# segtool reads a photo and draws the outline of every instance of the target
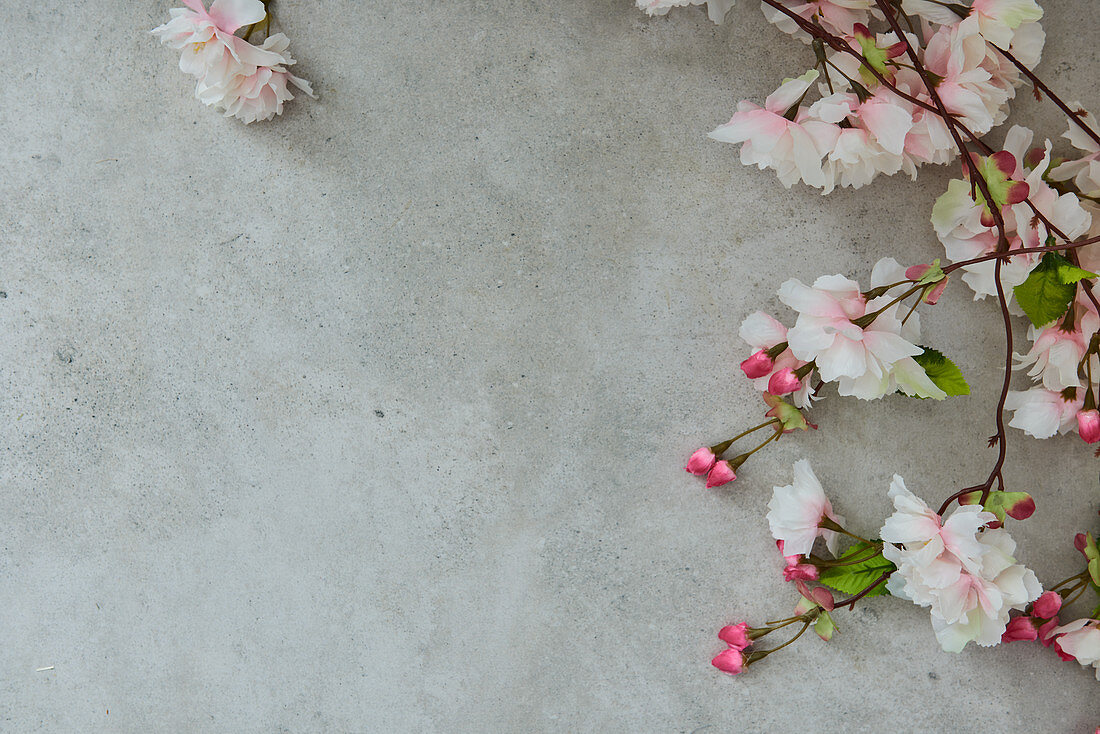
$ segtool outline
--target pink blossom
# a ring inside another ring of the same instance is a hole
[[[1049,438],[1058,433],[1065,433],[1076,425],[1076,416],[1083,403],[1083,397],[1066,398],[1063,393],[1048,390],[1041,388],[1032,388],[1025,391],[1010,391],[1005,402],[1005,408],[1014,412],[1008,426],[1020,429],[1033,437],[1043,439]]]
[[[841,394],[870,399],[881,397],[890,389],[891,369],[900,360],[921,354],[923,349],[908,341],[901,334],[903,326],[896,314],[897,304],[889,306],[869,324],[862,327],[853,322],[869,313],[869,306],[886,307],[890,299],[885,296],[869,304],[861,293],[857,283],[840,275],[818,277],[812,286],[806,286],[795,278],[784,282],[779,289],[779,299],[799,313],[796,323],[787,333],[790,349],[797,359],[815,362],[822,381],[840,381]]]
[[[1100,621],[1088,618],[1082,618],[1054,629],[1051,634],[1055,639],[1054,647],[1061,657],[1067,660],[1075,660],[1083,666],[1095,666],[1097,679],[1100,680]]]
[[[274,66],[283,62],[282,58],[276,53],[260,49],[233,34],[239,27],[261,21],[267,13],[261,0],[215,0],[208,11],[200,0],[183,0],[189,9],[175,8],[170,10],[171,21],[151,31],[164,43],[182,52],[180,67],[185,73],[219,83],[237,73],[242,66],[253,68],[266,65]]]
[[[747,633],[750,629],[746,623],[741,622],[734,625],[729,625],[722,628],[718,634],[719,639],[725,642],[731,647],[739,651],[748,647],[752,643]]]
[[[1008,92],[996,84],[992,74],[982,66],[991,51],[981,33],[978,20],[973,16],[953,25],[943,25],[935,32],[926,45],[924,61],[928,70],[940,77],[935,89],[948,111],[959,115],[963,123],[977,134],[983,134],[1002,121],[1007,113],[1004,105],[1010,97]]]
[[[735,648],[731,647],[715,656],[712,660],[712,665],[727,674],[734,675],[741,673],[744,667],[744,658],[741,652]]]
[[[1040,619],[1052,619],[1057,615],[1062,605],[1062,599],[1059,594],[1053,591],[1046,591],[1033,603],[1032,610],[1034,616]]]
[[[820,528],[822,521],[827,518],[838,524],[843,524],[843,518],[835,513],[808,461],[803,459],[794,463],[794,479],[792,484],[774,488],[767,518],[773,537],[784,542],[784,554],[799,555],[809,554],[817,537],[824,536],[831,550],[835,550],[837,534],[833,531]]]
[[[685,470],[690,473],[699,476],[707,474],[715,464],[716,458],[712,450],[708,447],[703,447],[696,450],[690,457]]]
[[[815,69],[795,79],[790,79],[767,97],[763,108],[747,101],[741,101],[730,121],[711,132],[710,137],[721,142],[742,143],[740,155],[742,164],[775,169],[781,182],[788,188],[796,182],[803,181],[808,185],[823,189],[828,180],[822,167],[822,157],[834,146],[841,129],[836,125],[812,119],[799,103],[819,75]]]
[[[1018,369],[1030,367],[1027,374],[1034,379],[1039,380],[1046,389],[1054,391],[1080,387],[1078,367],[1087,349],[1091,335],[1100,329],[1100,320],[1094,312],[1081,309],[1081,316],[1072,330],[1064,330],[1061,322],[1041,329],[1031,325],[1028,333],[1033,342],[1033,346],[1026,355],[1015,354]]]
[[[725,460],[721,460],[716,462],[707,475],[706,488],[712,488],[724,485],[736,479],[734,471],[729,462]]]
[[[872,0],[781,0],[781,3],[798,16],[820,25],[834,33],[844,36],[852,36],[856,23],[866,23],[870,16],[869,10],[873,4]],[[784,32],[797,37],[808,37],[788,15],[763,3],[762,10],[767,20]]]
[[[1078,430],[1081,437],[1085,442],[1091,444],[1100,441],[1100,411],[1094,408],[1087,410],[1082,410],[1077,413]]]
[[[900,477],[896,475],[890,491],[896,510],[879,532],[884,541],[883,556],[899,567],[886,584],[890,593],[931,609],[932,626],[944,650],[959,652],[972,640],[983,646],[998,644],[1005,633],[1013,610],[1022,611],[1043,592],[1034,573],[1016,561],[1013,555],[1016,544],[1004,529],[981,529],[996,520],[996,516],[973,505],[957,507],[945,523],[922,501],[906,489]]]

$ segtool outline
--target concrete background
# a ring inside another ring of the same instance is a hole
[[[813,413],[821,431],[789,438],[750,463],[735,484],[709,493],[680,468],[690,451],[758,421],[763,408],[737,370],[739,320],[758,306],[790,319],[773,295],[781,280],[841,271],[864,279],[884,254],[912,264],[940,254],[926,219],[951,170],[825,198],[736,163],[736,149],[705,138],[742,97],[758,99],[810,62],[809,51],[769,27],[751,1],[717,29],[698,8],[649,21],[625,0],[277,3],[276,14],[320,99],[291,102],[283,119],[246,127],[199,105],[175,58],[146,32],[167,18],[168,3],[6,3],[0,58],[0,601],[0,729],[6,732],[197,731],[1090,732],[1100,719],[1094,676],[1031,644],[941,653],[924,609],[881,597],[837,618],[842,632],[829,645],[810,637],[734,680],[710,668],[722,624],[784,617],[793,604],[763,517],[773,484],[789,482],[792,461],[808,456],[851,527],[874,533],[888,511],[887,480],[897,470],[930,502],[985,476],[1002,355],[997,311],[956,284],[925,318],[926,341],[958,360],[975,393],[942,405],[894,397],[873,405],[831,398]],[[1024,559],[1049,583],[1077,568],[1071,533],[1096,526],[1097,462],[1075,437],[1039,443],[1013,431],[1008,476],[1037,496],[1037,516],[1012,528]],[[1046,78],[1095,109],[1100,27],[1085,2],[1048,0]],[[1016,115],[1054,136],[1065,128],[1053,110],[1024,99]]]

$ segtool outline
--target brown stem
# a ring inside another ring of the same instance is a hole
[[[1061,245],[1048,246],[1032,248],[1023,248],[1002,253],[998,252],[962,261],[957,261],[943,268],[944,275],[960,268],[998,258],[1014,257],[1018,255],[1033,254],[1071,250],[1100,242],[1100,236],[1097,236]]]
[[[870,585],[851,597],[835,603],[834,607],[848,606],[849,610],[853,610],[856,602],[870,593],[882,583],[890,577],[894,570],[883,572],[878,579],[877,579]]]
[[[1043,93],[1100,147],[1100,135],[1083,122],[1079,111],[1071,110],[1067,104],[1061,99],[1029,69],[1008,51],[990,43],[994,48],[1007,59],[1031,81],[1033,85]]]

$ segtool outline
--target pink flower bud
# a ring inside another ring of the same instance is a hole
[[[685,470],[690,473],[699,476],[707,474],[715,464],[716,460],[715,455],[709,447],[704,447],[696,450],[690,457]]]
[[[1038,635],[1037,631],[1030,617],[1024,616],[1016,616],[1011,619],[1007,625],[1006,629],[1001,638],[1002,642],[1027,641],[1033,641],[1037,639]]]
[[[770,379],[768,385],[768,392],[773,395],[783,395],[791,393],[801,388],[801,380],[796,376],[791,368],[785,368],[774,373]]]
[[[1096,409],[1082,410],[1077,413],[1077,417],[1080,437],[1087,443],[1091,444],[1100,441],[1100,412]]]
[[[736,479],[734,471],[728,461],[722,460],[716,462],[707,475],[706,488],[713,488],[723,485]]]
[[[1050,647],[1056,638],[1051,635],[1052,631],[1060,625],[1060,621],[1056,617],[1038,627],[1038,640],[1046,647]]]
[[[748,636],[748,631],[749,627],[746,623],[742,622],[735,625],[729,625],[722,628],[718,634],[719,639],[725,642],[733,648],[740,651],[751,645],[751,641]]]
[[[1055,592],[1051,591],[1047,591],[1040,596],[1033,604],[1033,613],[1037,618],[1044,619],[1050,619],[1055,617],[1058,613],[1062,605],[1062,598]]]
[[[786,566],[783,570],[784,580],[788,582],[793,581],[815,581],[819,579],[819,572],[817,567],[811,564],[803,564],[801,556],[796,555],[792,556],[785,556]]]
[[[766,376],[771,372],[774,367],[774,360],[768,356],[766,350],[759,350],[740,364],[742,370],[748,378],[754,379]]]
[[[1074,538],[1074,548],[1083,554],[1087,543],[1087,539],[1085,533],[1077,533]]]
[[[744,665],[744,659],[742,653],[738,650],[731,647],[715,656],[712,660],[712,665],[722,671],[731,675],[736,675],[742,672]]]

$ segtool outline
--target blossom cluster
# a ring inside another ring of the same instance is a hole
[[[991,259],[962,265],[962,280],[973,290],[975,300],[997,295],[999,285],[1010,312],[1028,316],[1030,349],[1015,355],[1017,369],[1026,370],[1034,385],[1027,390],[1009,392],[1005,407],[1014,413],[1009,425],[1040,439],[1076,430],[1087,443],[1100,442],[1100,413],[1096,408],[1096,380],[1100,380],[1097,335],[1100,331],[1095,270],[1100,269],[1100,244],[1085,244],[1062,253],[1033,251],[1058,243],[1088,242],[1100,235],[1100,206],[1094,196],[1100,192],[1100,144],[1087,135],[1083,125],[1096,134],[1091,116],[1082,113],[1065,135],[1079,151],[1074,158],[1055,158],[1051,140],[1033,148],[1034,132],[1016,125],[1007,132],[1003,151],[978,161],[994,200],[991,204],[964,179],[952,180],[933,208],[932,223],[948,259],[964,263],[1003,250],[1007,255],[998,265]],[[1002,215],[1000,224],[994,220],[993,207]],[[1007,244],[1001,246],[1002,229]]]
[[[793,327],[789,329],[776,319],[760,311],[749,315],[742,323],[739,335],[755,352],[740,365],[757,388],[774,395],[791,395],[795,406],[808,408],[818,388],[812,386],[815,377],[823,383],[836,383],[840,395],[872,400],[897,391],[920,398],[944,399],[948,394],[934,383],[918,360],[927,351],[920,345],[920,317],[913,310],[900,314],[901,300],[895,288],[934,303],[944,279],[936,268],[924,264],[906,269],[892,258],[883,258],[872,269],[869,291],[862,291],[858,283],[842,275],[821,276],[808,286],[794,278],[783,283],[778,292],[780,300],[798,314]]]
[[[862,539],[843,527],[844,518],[837,514],[807,460],[796,461],[792,484],[774,487],[767,520],[784,561],[783,580],[795,582],[800,598],[793,617],[757,629],[742,621],[722,628],[718,636],[728,646],[711,661],[721,671],[734,675],[781,648],[761,649],[757,641],[798,621],[827,641],[837,629],[832,614],[863,596],[887,593],[930,609],[931,625],[943,650],[958,653],[970,642],[989,647],[1003,642],[1036,641],[1055,650],[1062,659],[1094,667],[1100,680],[1100,619],[1085,616],[1063,625],[1058,616],[1066,600],[1055,590],[1044,591],[1035,574],[1015,559],[1016,544],[1003,525],[1004,517],[974,504],[963,504],[944,518],[908,489],[900,476],[894,475],[888,492],[895,509],[878,532],[879,540]],[[1089,585],[1100,590],[1100,551],[1091,535],[1079,535],[1074,544],[1093,565],[1088,571],[1056,585],[1074,596]],[[849,583],[862,584],[869,573],[873,580],[851,598],[837,601],[826,586],[852,593]],[[814,555],[815,543],[822,538],[834,559]],[[838,546],[845,535],[858,542],[842,554]],[[809,587],[813,581],[825,586]]]
[[[873,0],[776,0],[762,5],[766,18],[783,31],[809,42],[808,28],[818,28],[844,41],[842,49],[817,45],[818,67],[785,82],[760,105],[742,100],[730,121],[711,132],[712,139],[741,145],[741,163],[774,170],[785,187],[800,181],[828,193],[838,186],[860,188],[880,174],[908,173],[915,178],[917,168],[926,163],[947,163],[958,154],[948,125],[936,110],[925,79],[904,57],[912,52],[926,69],[946,110],[975,135],[982,135],[1004,121],[1021,80],[1020,71],[1000,54],[999,48],[1010,52],[1030,69],[1038,63],[1046,39],[1039,22],[1043,10],[1032,0],[977,0],[970,9],[960,4],[905,0],[900,6],[922,25],[905,32],[873,32],[869,26],[882,17]],[[666,13],[671,6],[699,4],[699,0],[636,0],[649,14]],[[731,3],[711,1],[708,5],[712,19],[721,20]],[[816,82],[819,96],[814,102],[806,100]]]
[[[162,43],[181,52],[180,69],[196,79],[195,96],[205,104],[248,123],[282,114],[284,103],[294,98],[290,90],[291,85],[312,97],[313,93],[310,83],[286,70],[296,62],[288,53],[289,39],[282,33],[268,35],[259,47],[234,34],[240,29],[249,28],[265,20],[268,14],[262,0],[214,0],[208,10],[201,0],[183,0],[187,8],[172,8],[170,21],[152,30]]]
[[[915,173],[922,164],[959,161],[963,173],[936,202],[930,220],[946,260],[904,267],[891,257],[875,263],[867,289],[844,275],[821,275],[809,285],[793,278],[779,286],[779,300],[796,313],[792,326],[759,310],[743,320],[739,334],[752,350],[739,366],[767,403],[766,421],[723,442],[696,450],[685,467],[715,489],[731,483],[749,457],[792,431],[817,428],[806,415],[827,384],[839,394],[872,401],[893,393],[940,400],[970,392],[960,369],[937,350],[921,345],[919,306],[937,304],[955,270],[977,299],[996,297],[1005,331],[1005,373],[997,409],[997,431],[988,441],[999,455],[985,481],[954,492],[934,511],[895,475],[888,492],[895,508],[874,537],[862,538],[846,528],[807,461],[795,462],[793,483],[774,487],[766,518],[783,560],[782,576],[799,591],[793,616],[755,628],[738,621],[718,633],[726,648],[711,661],[720,670],[734,675],[794,642],[810,627],[825,641],[837,631],[833,614],[870,596],[889,594],[928,609],[934,634],[945,652],[1025,640],[1040,642],[1063,658],[1100,669],[1100,606],[1070,622],[1060,620],[1068,606],[1100,590],[1100,546],[1089,533],[1078,534],[1073,544],[1086,558],[1086,569],[1044,590],[1035,574],[1016,560],[1016,545],[1005,523],[1026,520],[1037,508],[1029,493],[1006,488],[1006,424],[1041,439],[1075,430],[1088,444],[1100,442],[1100,298],[1095,285],[1100,262],[1100,131],[1080,105],[1064,103],[1032,73],[1043,50],[1042,11],[1033,0],[761,0],[765,17],[780,29],[813,46],[816,66],[782,83],[761,105],[743,100],[729,122],[710,134],[716,140],[740,144],[741,163],[775,171],[786,187],[799,181],[828,193],[838,187],[864,187],[880,174]],[[982,138],[1007,118],[1009,104],[1024,81],[1056,104],[1071,120],[1066,136],[1077,152],[1061,158],[1050,140],[1035,146],[1035,133],[1019,125],[1010,129],[997,149]],[[650,16],[706,0],[636,0]],[[1012,316],[1028,318],[1030,348],[1014,351]],[[728,457],[746,436],[770,427],[762,443]],[[707,1],[710,19],[721,23],[733,2]],[[763,640],[793,625],[796,633],[784,643],[766,648]],[[1027,371],[1030,389],[1011,391],[1012,370]],[[824,539],[827,557],[814,549]]]

